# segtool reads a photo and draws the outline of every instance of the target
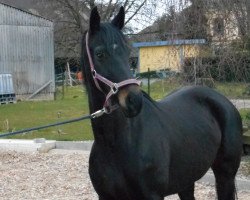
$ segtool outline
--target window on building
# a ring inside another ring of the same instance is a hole
[[[214,20],[214,34],[217,35],[223,36],[224,34],[224,27],[225,29],[224,24],[224,20],[221,18],[217,18],[215,19]]]

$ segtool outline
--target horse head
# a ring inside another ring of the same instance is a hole
[[[123,7],[121,7],[119,12],[110,23],[101,23],[99,14],[96,7],[91,12],[89,25],[89,29],[86,36],[86,48],[84,52],[88,62],[88,70],[92,79],[93,87],[95,87],[99,90],[106,96],[106,105],[108,101],[114,102],[119,105],[126,117],[133,117],[140,113],[142,105],[142,93],[139,85],[139,81],[133,78],[129,65],[129,61],[130,49],[127,41],[121,30],[124,26],[125,13]]]

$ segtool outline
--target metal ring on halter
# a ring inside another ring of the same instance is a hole
[[[92,70],[92,75],[95,79],[96,77],[96,73],[97,75],[96,70]]]
[[[111,88],[112,93],[115,94],[119,91],[119,87],[117,83],[116,84],[115,82]]]
[[[104,108],[104,113],[106,114],[110,114],[112,111],[112,109],[108,107],[104,107],[103,110]]]

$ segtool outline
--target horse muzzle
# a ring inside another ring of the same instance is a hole
[[[139,86],[137,85],[132,85],[129,85],[122,88],[120,90],[118,93],[118,98],[119,104],[125,116],[129,118],[137,116],[140,112],[142,107],[142,93]]]

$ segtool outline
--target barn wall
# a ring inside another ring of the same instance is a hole
[[[47,83],[52,80],[52,82],[46,89],[42,91],[42,95],[43,99],[53,98],[53,94],[55,90],[54,75],[54,58],[53,35],[53,23],[40,17],[38,17],[11,7],[0,4],[0,73],[11,73],[13,77],[14,87],[16,94],[20,96],[26,97],[33,93]],[[38,96],[34,98],[39,98],[39,94]]]

